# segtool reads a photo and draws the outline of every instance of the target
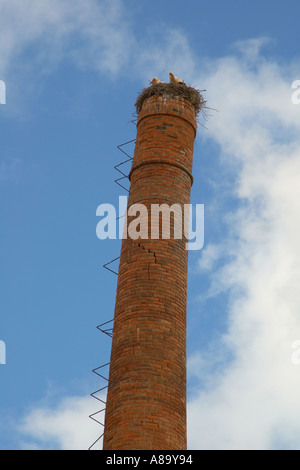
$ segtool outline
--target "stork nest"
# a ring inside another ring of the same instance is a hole
[[[152,96],[161,96],[174,98],[176,97],[180,97],[189,101],[194,107],[195,111],[195,114],[197,117],[201,110],[206,107],[206,102],[203,97],[200,91],[192,87],[186,85],[178,84],[166,83],[160,84],[152,85],[142,90],[138,96],[135,104],[137,115],[141,111],[142,107],[144,101]]]

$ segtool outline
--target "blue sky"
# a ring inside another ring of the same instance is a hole
[[[293,341],[300,339],[299,246],[300,105],[292,104],[292,82],[300,78],[299,35],[299,5],[297,0],[237,2],[167,1],[115,0],[0,0],[0,79],[6,83],[6,104],[0,104],[0,208],[1,212],[0,253],[0,340],[6,344],[6,364],[0,364],[0,449],[86,449],[101,433],[101,427],[87,417],[100,406],[89,394],[103,385],[91,370],[109,361],[110,339],[96,330],[97,325],[113,318],[116,277],[101,266],[119,255],[120,240],[99,240],[96,236],[96,208],[103,203],[118,204],[118,197],[127,193],[113,182],[118,176],[113,167],[124,159],[117,146],[135,138],[134,105],[137,95],[155,75],[166,81],[170,70],[196,88],[205,89],[205,99],[213,110],[200,119],[194,154],[192,203],[205,205],[205,243],[202,251],[189,251],[188,317],[188,435],[189,449],[300,449],[300,408],[299,404],[300,366],[291,359]]]

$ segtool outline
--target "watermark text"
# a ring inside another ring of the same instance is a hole
[[[6,104],[6,85],[4,81],[2,80],[0,80],[0,104]]]
[[[295,365],[296,365],[300,364],[300,340],[294,340],[291,345],[291,348],[295,350],[292,354],[291,357],[291,362]]]
[[[300,80],[294,80],[292,83],[291,87],[296,90],[292,93],[291,97],[291,100],[293,104],[300,104]]]
[[[97,207],[96,215],[102,219],[97,223],[96,230],[97,237],[101,240],[107,239],[123,239],[130,238],[134,240],[139,239],[186,239],[186,250],[200,250],[204,244],[204,204],[198,204],[194,205],[190,204],[150,204],[150,208],[143,204],[136,203],[131,205],[127,208],[127,196],[119,196],[119,208],[118,212],[112,204],[102,204]]]
[[[0,364],[6,364],[6,345],[4,341],[0,340]]]

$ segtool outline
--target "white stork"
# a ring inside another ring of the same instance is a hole
[[[170,83],[174,84],[178,85],[176,84],[181,84],[185,85],[184,81],[181,78],[174,76],[172,72],[169,72]]]

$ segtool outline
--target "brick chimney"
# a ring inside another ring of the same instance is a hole
[[[146,205],[149,214],[148,237],[133,239],[129,237],[122,239],[116,299],[104,434],[103,450],[146,449],[158,450],[169,449],[186,449],[186,314],[188,254],[185,237],[175,239],[171,230],[170,239],[157,238],[151,240],[151,229],[150,212],[153,204],[178,204],[182,207],[190,202],[190,191],[193,180],[192,173],[193,150],[197,124],[195,109],[191,101],[171,94],[160,96],[151,96],[144,101],[138,115],[136,145],[130,176],[130,186],[128,209],[135,203]],[[128,226],[135,217],[127,217]]]

